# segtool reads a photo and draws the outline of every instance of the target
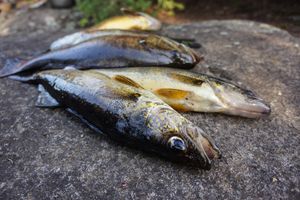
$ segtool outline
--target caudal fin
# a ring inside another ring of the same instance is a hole
[[[31,73],[30,75],[22,74],[18,75],[20,74],[16,75],[9,76],[10,79],[21,82],[28,83],[35,83],[36,80],[34,74],[32,75]]]
[[[0,71],[0,78],[1,78],[15,74],[21,71],[22,71],[22,65],[24,62],[23,60],[23,62],[19,59],[9,59],[7,60],[6,61],[6,62],[4,66]]]

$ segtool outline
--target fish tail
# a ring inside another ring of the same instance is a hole
[[[6,62],[4,66],[0,71],[0,78],[6,77],[7,76],[12,75],[21,71],[22,71],[22,67],[25,61],[19,60],[21,59],[10,59],[6,60]]]
[[[35,82],[37,78],[38,77],[34,74],[32,75],[15,75],[9,76],[10,79],[15,80],[20,82],[29,83],[35,83]]]

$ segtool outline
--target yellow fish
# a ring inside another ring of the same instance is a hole
[[[175,109],[179,111],[210,112],[221,113],[251,118],[257,118],[269,114],[271,110],[269,106],[260,98],[255,95],[252,91],[244,89],[236,85],[224,80],[203,74],[184,70],[168,68],[145,67],[133,68],[105,69],[90,70],[92,71],[104,74],[118,81],[132,86],[139,87],[152,91],[157,96]]]
[[[98,24],[88,29],[88,31],[102,30],[105,29],[112,29],[131,30],[137,30],[152,31],[156,31],[160,29],[162,25],[160,21],[149,15],[145,13],[140,12],[136,12],[126,9],[121,9],[121,10],[124,14],[125,15],[117,16],[113,17],[105,20]]]

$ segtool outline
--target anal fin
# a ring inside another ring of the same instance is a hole
[[[39,92],[40,92],[36,102],[35,106],[39,107],[43,107],[50,108],[60,107],[60,104],[48,93],[42,85],[38,85],[38,88]]]

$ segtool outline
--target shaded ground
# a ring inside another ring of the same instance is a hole
[[[186,4],[186,9],[183,11],[177,12],[176,16],[172,17],[165,16],[161,17],[162,20],[169,23],[183,23],[192,22],[215,19],[221,20],[224,19],[241,19],[252,20],[266,23],[274,25],[286,30],[295,35],[299,37],[300,35],[300,2],[297,0],[289,0],[285,1],[277,0],[228,0],[229,1],[217,0],[212,1],[210,0],[181,0]]]
[[[299,183],[300,171],[300,135],[299,107],[300,99],[299,83],[300,79],[300,41],[288,33],[271,26],[244,21],[209,21],[187,25],[180,25],[165,27],[163,32],[173,36],[185,37],[193,35],[204,47],[200,50],[205,56],[205,61],[193,70],[210,73],[242,83],[256,92],[272,105],[272,114],[265,119],[253,120],[214,114],[183,114],[189,119],[201,127],[216,140],[225,158],[214,162],[212,169],[208,171],[177,165],[139,151],[118,145],[103,136],[96,134],[77,119],[61,109],[41,109],[33,106],[38,93],[34,87],[7,79],[0,79],[0,199],[59,199],[63,198],[82,199],[205,199],[281,199],[300,199]],[[13,35],[0,37],[0,65],[2,66],[8,57],[27,57],[48,48],[49,42],[73,30],[54,25],[51,29],[44,28],[46,14],[27,32],[16,31]]]

